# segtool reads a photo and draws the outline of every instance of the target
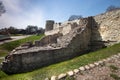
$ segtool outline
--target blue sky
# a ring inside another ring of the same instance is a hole
[[[0,17],[0,28],[2,28],[12,26],[19,28],[26,28],[27,25],[36,25],[40,27],[45,27],[45,21],[48,20],[55,20],[57,22],[63,22],[67,20],[68,20],[69,16],[72,15],[82,15],[83,17],[92,16],[105,12],[106,8],[111,5],[120,6],[120,0],[1,0],[0,1],[3,1],[4,4],[6,9],[6,13],[1,16]]]

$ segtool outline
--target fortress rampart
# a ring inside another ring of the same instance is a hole
[[[32,46],[26,45],[28,46],[20,46],[20,48],[17,48],[10,53],[10,54],[6,56],[5,60],[2,64],[2,70],[7,73],[10,74],[25,72],[34,70],[35,69],[55,63],[73,58],[74,57],[80,55],[89,51],[93,51],[116,43],[120,42],[120,10],[112,12],[111,12],[99,15],[92,17],[83,18],[81,19],[63,23],[55,24],[55,22],[50,20],[46,22],[46,33],[45,31],[46,36],[44,37],[39,41],[35,41],[35,44]],[[57,27],[54,26],[57,25]]]

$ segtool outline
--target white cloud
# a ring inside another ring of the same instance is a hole
[[[16,12],[17,13],[22,11],[22,8],[20,6],[20,1],[23,1],[21,0],[3,0],[3,2],[8,12]]]
[[[29,2],[25,2],[26,1],[25,0],[3,0],[3,2],[7,11],[7,12],[0,17],[0,28],[2,28],[12,26],[19,28],[24,28],[28,25],[36,25],[41,27],[45,27],[43,25],[44,21],[43,23],[43,10],[38,7],[34,7],[30,9],[32,10],[27,10],[24,8],[23,7],[21,4],[23,3],[25,6],[25,4],[29,4]],[[25,1],[24,2],[23,2],[21,1]]]

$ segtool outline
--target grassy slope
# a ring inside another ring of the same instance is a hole
[[[34,35],[23,39],[22,39],[10,42],[0,45],[0,57],[4,56],[12,50],[17,47],[21,44],[26,43],[24,42],[32,41],[40,39],[43,35],[43,34],[39,36]]]
[[[87,64],[90,63],[94,62],[99,60],[110,56],[116,54],[120,52],[120,43],[118,44],[117,44],[113,46],[99,50],[100,51],[93,52],[86,54],[83,55],[70,60],[55,64],[51,65],[47,67],[42,68],[31,72],[19,74],[16,74],[9,76],[5,74],[4,74],[1,70],[0,75],[2,78],[0,78],[0,80],[43,80],[47,77],[49,77],[53,75],[57,75],[64,72],[68,71],[72,69],[79,68],[79,67]]]

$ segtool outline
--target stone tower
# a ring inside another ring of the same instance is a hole
[[[53,30],[54,21],[52,20],[47,20],[46,23],[46,27],[45,31]]]

